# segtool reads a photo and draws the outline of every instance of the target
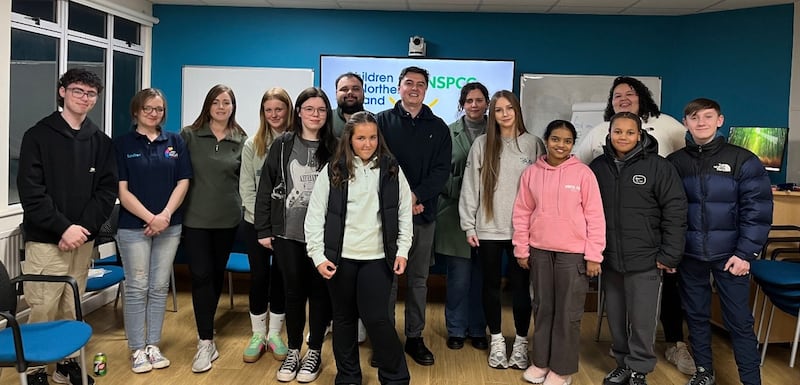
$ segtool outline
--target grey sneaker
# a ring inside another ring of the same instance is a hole
[[[715,385],[715,377],[713,371],[706,369],[702,367],[697,367],[697,371],[695,373],[691,378],[687,384],[688,385]]]
[[[524,370],[528,367],[528,340],[518,340],[513,343],[511,355],[508,360],[509,367]]]
[[[145,351],[141,349],[137,349],[137,350],[133,352],[131,357],[132,367],[132,371],[135,373],[145,373],[151,371],[153,368],[151,364]]]
[[[678,342],[673,345],[671,343],[665,352],[665,356],[666,360],[676,366],[681,373],[689,375],[693,375],[696,371],[695,361],[693,359],[688,349],[688,345],[683,342]]]
[[[632,372],[629,368],[621,367],[617,367],[617,368],[608,373],[604,378],[603,383],[605,385],[615,385],[628,384],[631,376]]]
[[[192,371],[195,373],[201,373],[210,370],[212,366],[212,362],[218,358],[219,354],[215,346],[215,343],[211,340],[199,340],[197,348],[198,349],[193,359],[192,366]]]
[[[318,377],[321,370],[321,350],[309,349],[304,357],[302,361],[301,367],[296,377],[297,381],[301,383],[306,383],[314,381]]]
[[[277,380],[283,382],[287,382],[291,381],[295,379],[300,368],[300,356],[299,349],[288,349],[287,355],[280,367],[276,375]]]
[[[488,358],[488,365],[493,368],[501,369],[505,369],[508,367],[508,363],[506,351],[506,344],[504,338],[496,339],[492,338],[490,345],[490,350]]]

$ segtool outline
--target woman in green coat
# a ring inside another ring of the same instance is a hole
[[[482,272],[476,250],[465,241],[466,237],[459,224],[458,205],[464,171],[470,148],[475,138],[485,133],[487,119],[486,114],[489,96],[487,88],[479,82],[466,83],[461,90],[458,110],[464,114],[449,126],[451,134],[452,146],[451,172],[439,199],[435,235],[435,252],[447,260],[447,292],[445,312],[446,327],[448,332],[447,346],[451,349],[461,349],[467,337],[471,338],[474,348],[487,349],[486,324],[482,305],[481,292]]]

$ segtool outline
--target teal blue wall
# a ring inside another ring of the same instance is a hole
[[[662,76],[662,111],[680,119],[683,106],[691,99],[702,96],[719,100],[726,116],[726,126],[749,125],[788,126],[793,6],[786,5],[685,16],[619,16],[350,11],[154,5],[154,15],[160,20],[153,32],[152,86],[163,89],[172,106],[180,106],[182,65],[291,67],[312,68],[318,75],[320,54],[407,56],[409,35],[425,36],[429,57],[516,59],[516,84],[521,73],[584,74]],[[170,108],[167,130],[179,130],[180,108]],[[785,181],[785,173],[773,175],[773,181]]]

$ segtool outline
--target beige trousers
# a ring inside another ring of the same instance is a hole
[[[67,251],[62,251],[54,244],[35,242],[25,242],[25,260],[22,264],[22,273],[27,274],[66,275],[76,278],[81,296],[85,291],[88,272],[91,262],[94,241],[89,241],[75,250]],[[30,308],[29,323],[49,321],[61,319],[76,319],[75,306],[73,298],[72,289],[67,285],[60,283],[26,282],[24,286],[24,297]]]

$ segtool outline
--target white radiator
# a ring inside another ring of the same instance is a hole
[[[21,274],[19,256],[20,258],[20,251],[23,246],[22,241],[22,236],[19,228],[15,228],[4,231],[0,234],[0,250],[2,250],[2,254],[0,258],[8,271],[10,277],[13,278]]]

